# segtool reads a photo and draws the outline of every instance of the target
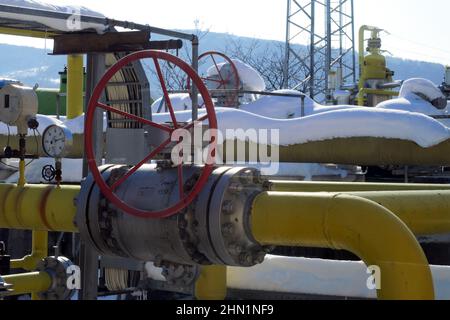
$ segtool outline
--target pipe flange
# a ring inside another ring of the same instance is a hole
[[[166,279],[169,285],[180,287],[187,287],[193,285],[200,274],[199,266],[189,265],[185,265],[167,262],[162,262],[162,270],[163,268],[162,274]]]
[[[185,224],[186,235],[191,241],[192,246],[186,250],[193,250],[194,262],[204,265],[218,264],[220,265],[224,263],[217,255],[211,241],[209,233],[209,205],[214,190],[220,180],[225,173],[232,169],[232,167],[218,167],[213,173],[195,203],[189,207],[184,220]],[[195,260],[196,256],[203,258],[198,262]]]
[[[264,181],[261,177],[260,173],[257,169],[237,167],[226,172],[217,184],[213,192],[209,207],[209,235],[216,254],[225,265],[232,266],[249,267],[263,262],[266,254],[266,248],[263,247],[253,238],[250,226],[250,219],[251,205],[255,197],[264,190]]]
[[[68,289],[68,282],[70,275],[67,270],[74,264],[70,260],[64,257],[47,257],[39,262],[36,270],[40,272],[45,272],[49,274],[51,278],[52,282],[51,286],[48,291],[39,294],[40,299],[45,300],[70,300],[75,292],[75,289]]]

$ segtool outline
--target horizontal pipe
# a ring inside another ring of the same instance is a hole
[[[411,141],[383,138],[365,137],[360,138],[339,138],[323,141],[312,142],[287,146],[280,146],[279,151],[279,162],[284,163],[321,163],[325,164],[336,163],[350,165],[373,166],[398,165],[421,166],[450,166],[450,139],[430,148],[423,148]],[[74,141],[73,146],[65,158],[79,159],[83,158],[84,152],[84,134],[73,134]],[[46,157],[42,150],[41,137],[37,135],[37,146],[34,137],[29,137],[27,143],[29,152],[32,153],[39,149],[39,156]],[[18,149],[18,139],[12,138],[8,139],[7,135],[0,135],[0,146],[5,146],[9,143],[13,149]],[[226,145],[222,154],[220,154],[222,159],[226,159]],[[234,159],[241,161],[248,159],[248,155],[245,155],[245,159]],[[259,145],[260,150],[265,146]],[[232,143],[228,140],[225,144]],[[251,146],[246,146],[248,151]],[[270,151],[272,148],[266,148]]]
[[[302,183],[285,181],[279,182],[274,181],[270,183],[269,190],[279,192],[345,192],[352,195],[373,201],[379,204],[389,210],[402,220],[416,236],[450,234],[450,190],[448,185],[432,185],[420,184],[416,185],[406,184],[391,184],[339,183],[320,183],[308,182]]]
[[[82,159],[84,154],[84,134],[73,134],[73,144],[66,157],[66,158],[77,159]],[[32,136],[27,137],[27,149],[28,153],[38,155],[41,157],[47,157],[43,150],[42,143],[42,135],[36,135],[36,137]],[[4,147],[8,145],[13,149],[19,149],[19,139],[15,136],[8,138],[8,136],[4,134],[0,134],[0,146]]]
[[[8,296],[15,296],[27,294],[35,294],[48,291],[52,285],[52,280],[50,276],[47,272],[31,272],[29,273],[13,275],[3,276],[3,280],[8,284],[11,284],[13,291]]]
[[[0,228],[25,230],[42,231],[75,232],[79,232],[74,223],[76,211],[75,199],[80,191],[80,186],[61,186],[61,187],[41,185],[27,185],[24,187],[19,187],[15,185],[4,184],[0,184]]]
[[[405,224],[390,211],[374,202],[351,195],[334,194],[301,194],[266,192],[257,196],[253,204],[251,220],[251,229],[256,240],[263,245],[312,247],[336,249],[345,249],[357,255],[369,266],[378,266],[381,271],[381,289],[377,291],[379,299],[398,300],[423,300],[434,299],[434,290],[430,268],[424,253],[415,237]]]
[[[447,140],[435,146],[428,148],[423,148],[411,141],[370,137],[368,138],[342,138],[316,142],[288,146],[280,148],[280,158],[281,162],[301,163],[334,163],[351,165],[372,166],[398,165],[421,166],[450,166],[450,140]]]
[[[390,192],[385,191],[381,192],[352,192],[351,195],[367,199],[379,204],[392,212],[404,222],[413,233],[418,236],[446,234],[450,234],[450,191],[408,191]]]
[[[267,185],[270,191],[285,192],[350,192],[373,191],[401,191],[424,190],[450,190],[450,185],[426,184],[421,184],[381,183],[369,183],[335,182],[320,182],[278,181],[274,180],[269,182]]]

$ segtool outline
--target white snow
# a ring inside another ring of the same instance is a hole
[[[448,114],[448,109],[439,110],[421,96],[417,95],[419,93],[427,97],[431,101],[436,99],[445,97],[439,88],[430,81],[425,79],[415,78],[414,79],[410,79],[404,82],[401,88],[398,98],[382,102],[375,108],[386,109],[391,109],[422,113],[430,116],[439,115],[444,115]]]
[[[240,109],[251,113],[266,117],[277,119],[289,119],[300,118],[302,115],[302,103],[300,97],[272,96],[263,96],[256,101],[241,106]],[[309,97],[305,97],[304,104],[304,115],[307,116],[332,111],[347,109],[354,109],[355,106],[346,105],[332,106],[323,106],[317,103]],[[297,95],[301,95],[301,92],[294,90],[278,90],[273,92],[275,93]]]
[[[312,181],[318,177],[338,176],[343,179],[349,175],[349,171],[341,169],[335,166],[331,166],[319,164],[295,163],[279,163],[277,172],[276,172],[275,176],[280,177],[301,178],[305,181]],[[260,170],[262,175],[269,176],[273,176],[273,170],[268,168],[263,165],[248,164],[244,164],[244,166],[252,167]]]
[[[105,16],[100,13],[91,10],[85,7],[75,6],[62,6],[50,4],[35,0],[0,0],[0,5],[6,5],[26,8],[43,10],[55,12],[73,14],[75,19],[70,20],[28,15],[4,12],[0,12],[0,17],[3,18],[24,21],[33,21],[47,26],[51,28],[67,32],[76,32],[81,30],[92,29],[96,30],[98,33],[102,33],[106,30],[106,25],[100,24],[88,23],[84,22],[78,23],[76,19],[76,15],[90,16],[104,18]]]
[[[228,129],[259,130],[257,129],[274,130],[278,129],[280,134],[280,146],[286,146],[328,140],[336,138],[369,137],[392,139],[398,139],[412,141],[424,148],[432,147],[450,138],[450,129],[437,121],[422,114],[396,110],[387,110],[371,108],[354,108],[325,112],[301,118],[283,120],[264,117],[241,110],[226,108],[216,108],[219,129],[223,134]],[[39,115],[37,117],[40,124],[39,129],[41,133],[49,126],[53,124],[62,124],[66,126],[75,134],[82,134],[84,130],[84,115],[69,121],[58,120],[54,117]],[[176,112],[177,119],[182,122],[191,122],[191,111]],[[154,115],[153,120],[158,123],[164,123],[171,121],[168,113]],[[9,130],[5,124],[0,123],[0,134],[7,135]],[[15,127],[10,127],[10,135],[15,135],[17,131]],[[205,110],[199,110],[199,117],[205,114]],[[104,131],[106,128],[106,116],[104,122]],[[31,130],[28,135],[33,136]]]
[[[169,97],[174,111],[179,111],[192,110],[192,100],[189,94],[180,93],[176,94],[171,94]],[[154,102],[151,107],[152,111],[152,114],[165,113],[165,102],[163,102],[163,96]],[[201,107],[203,104],[203,99],[201,95],[198,95],[198,103]],[[161,112],[158,112],[160,108],[161,108]],[[160,106],[162,102],[162,107]]]
[[[399,95],[401,97],[405,97],[411,93],[421,93],[428,97],[431,101],[440,98],[444,97],[443,93],[437,87],[434,83],[429,80],[421,78],[412,78],[405,81],[402,85]]]
[[[255,91],[263,91],[266,89],[266,85],[263,79],[259,73],[254,68],[238,59],[231,59],[235,65],[237,70],[244,90]],[[211,66],[207,71],[207,76],[210,77],[218,76],[219,70],[222,75],[229,75],[231,68],[229,62],[223,62],[216,65]]]
[[[219,130],[224,133],[228,129],[241,129],[246,130],[253,129],[280,130],[280,145],[286,146],[311,142],[328,140],[336,138],[371,137],[412,141],[425,148],[434,146],[450,138],[450,129],[433,119],[422,114],[395,110],[388,110],[369,108],[354,108],[321,113],[301,118],[283,120],[264,117],[240,110],[225,108],[216,108]],[[191,111],[177,112],[177,120],[185,122],[191,121]],[[170,121],[170,114],[159,114],[154,116],[154,121],[160,123]],[[205,114],[205,110],[199,110],[200,117]]]
[[[62,159],[63,181],[65,183],[81,183],[82,177],[83,159]],[[47,183],[42,177],[42,169],[47,165],[51,165],[55,166],[55,160],[51,158],[41,158],[35,160],[28,165],[26,171],[26,182],[34,184]],[[19,176],[18,171],[9,177],[5,182],[8,183],[17,183]],[[17,160],[8,160],[6,164],[17,168],[19,164]]]
[[[227,282],[228,288],[233,289],[298,294],[330,296],[346,298],[353,298],[376,299],[376,291],[367,289],[368,276],[367,268],[363,262],[336,261],[316,259],[286,257],[267,255],[264,263],[250,268],[227,267]],[[431,266],[435,289],[436,300],[450,300],[450,267],[436,266]],[[161,275],[162,269],[155,267],[153,263],[146,263],[147,277],[157,281],[165,281],[165,278]]]

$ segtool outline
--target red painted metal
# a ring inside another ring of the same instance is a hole
[[[220,52],[214,51],[207,51],[199,56],[199,62],[206,59],[210,58],[214,65],[221,80],[214,79],[210,77],[202,77],[202,79],[205,83],[208,82],[214,82],[218,85],[212,89],[216,90],[225,89],[228,84],[229,89],[234,90],[229,92],[225,103],[225,107],[229,107],[234,106],[238,98],[238,92],[240,88],[240,79],[238,70],[234,62],[226,55]],[[221,71],[218,65],[216,57],[220,57],[230,65],[232,72],[227,79],[223,78]],[[190,90],[191,84],[190,80],[188,80],[187,90]]]
[[[167,88],[161,72],[159,60],[167,62],[179,68],[188,75],[189,79],[194,83],[203,99],[206,112],[206,114],[196,121],[208,121],[209,129],[217,129],[217,121],[212,100],[207,89],[202,80],[194,70],[186,63],[173,55],[164,52],[148,50],[133,53],[121,59],[106,72],[95,89],[90,100],[86,117],[85,142],[88,165],[96,183],[104,196],[118,208],[131,215],[143,218],[150,218],[157,219],[170,217],[178,213],[189,205],[202,190],[213,170],[214,162],[209,160],[202,169],[200,176],[191,190],[187,193],[184,189],[183,164],[179,165],[177,169],[179,196],[179,201],[170,207],[157,211],[147,211],[131,206],[123,201],[115,194],[115,190],[144,165],[154,158],[167,146],[172,142],[170,138],[164,142],[138,164],[129,170],[127,174],[110,186],[104,181],[96,162],[93,141],[93,127],[96,111],[100,110],[118,114],[124,117],[172,134],[180,125],[176,118],[176,114],[172,106]],[[141,59],[153,59],[158,76],[175,129],[166,125],[157,123],[119,110],[99,102],[108,83],[116,73],[126,66]],[[209,148],[209,154],[214,155],[217,143],[213,136]],[[195,121],[183,126],[182,129],[189,129],[194,126]]]

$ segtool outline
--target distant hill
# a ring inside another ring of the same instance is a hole
[[[46,87],[55,88],[59,86],[59,77],[58,73],[63,70],[67,59],[63,56],[50,56],[46,50],[33,48],[24,46],[16,46],[0,44],[0,78],[10,78],[19,80],[28,85],[32,86],[37,83],[42,87]],[[442,83],[444,72],[444,66],[439,64],[426,62],[407,60],[395,57],[388,57],[388,63],[390,68],[396,71],[395,79],[405,79],[415,77],[421,77],[429,79],[438,84]],[[227,34],[210,32],[201,38],[200,52],[210,50],[225,51],[233,41],[238,42],[245,46],[246,44],[250,45],[254,39]],[[265,46],[279,45],[280,42],[268,40],[257,40],[261,45],[260,50],[255,50],[255,54],[265,54]]]

